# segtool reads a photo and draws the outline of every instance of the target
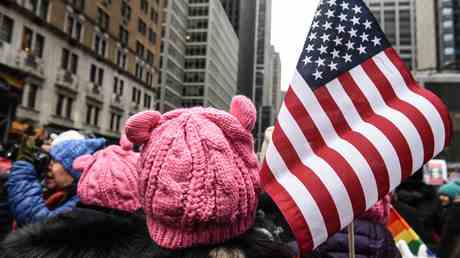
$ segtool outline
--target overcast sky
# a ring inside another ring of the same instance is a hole
[[[313,17],[319,2],[319,0],[272,0],[272,21],[271,40],[276,50],[280,53],[282,65],[282,80],[281,84],[283,90],[287,90],[289,83],[292,78],[297,61],[299,57]]]

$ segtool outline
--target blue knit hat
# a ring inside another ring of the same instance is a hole
[[[80,173],[73,169],[73,163],[75,159],[83,155],[92,154],[98,150],[104,147],[106,141],[102,137],[97,139],[68,140],[59,143],[52,147],[50,151],[51,157],[62,165],[66,171],[70,173],[70,174],[74,179],[78,179],[80,177]]]
[[[458,197],[460,197],[460,180],[455,180],[440,187],[439,191],[438,189],[438,194],[440,195],[444,195],[448,196],[451,200],[455,200]]]

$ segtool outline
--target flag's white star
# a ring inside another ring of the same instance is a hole
[[[340,24],[337,26],[337,29],[338,33],[345,33],[345,26],[344,26]]]
[[[353,24],[354,25],[358,25],[359,23],[359,19],[360,21],[359,17],[353,17],[351,20],[351,21]]]
[[[332,52],[332,57],[335,58],[339,58],[340,57],[339,53],[341,53],[336,49],[335,48]]]
[[[370,36],[364,32],[362,33],[364,34],[360,35],[360,37],[362,42],[366,42],[369,41],[368,37]]]
[[[315,13],[315,17],[318,17],[322,15],[321,10],[322,9],[317,9],[319,10]]]
[[[318,59],[314,62],[317,64],[318,68],[322,66],[324,66],[324,62],[325,60],[320,57],[318,57]]]
[[[309,37],[310,42],[311,41],[315,39],[317,39],[317,34],[313,32],[312,32]]]
[[[329,10],[326,12],[326,16],[329,18],[333,17],[334,15],[334,11],[333,10]]]
[[[313,51],[314,51],[314,45],[313,44],[309,44],[306,48],[305,51],[306,49],[307,53],[309,53]]]
[[[332,28],[332,23],[331,23],[327,21],[326,21],[324,25],[323,23],[323,27],[326,31],[327,30]]]
[[[347,53],[347,54],[344,55],[343,58],[344,59],[346,63],[351,62],[352,62],[352,56],[351,55]]]
[[[320,51],[320,54],[323,54],[327,52],[327,47],[323,45],[322,44],[318,50]]]
[[[372,24],[373,23],[368,20],[366,20],[363,25],[365,26],[365,29],[371,29],[372,25]]]
[[[343,22],[347,20],[347,15],[343,13],[342,13],[338,16],[340,20],[341,21]]]
[[[336,5],[336,0],[329,0],[328,3],[331,7],[332,6]]]
[[[329,37],[331,36],[327,34],[323,34],[320,38],[321,38],[323,42],[325,42],[330,41]]]
[[[319,27],[319,21],[314,21],[312,25],[312,28],[315,29]]]
[[[361,44],[359,48],[356,49],[358,50],[360,54],[364,54],[367,53],[366,49],[367,48],[362,45]]]
[[[357,35],[357,29],[356,31],[353,27],[348,33],[350,34],[350,38],[356,37]]]
[[[313,73],[313,75],[315,78],[315,80],[318,80],[324,78],[322,76],[323,72],[321,72],[317,69],[315,73]]]
[[[348,10],[349,8],[349,3],[346,3],[345,1],[343,2],[341,3],[343,4],[340,4],[343,10]]]
[[[359,7],[356,5],[352,8],[356,15],[357,14],[362,12],[361,7]]]
[[[312,63],[311,58],[311,56],[306,55],[305,57],[301,62],[305,63],[304,64],[304,66],[308,64]]]
[[[331,71],[338,70],[337,66],[338,64],[333,62],[332,60],[331,63],[328,65]]]
[[[342,38],[341,38],[337,36],[334,40],[336,46],[342,45]]]
[[[350,50],[354,49],[354,44],[351,40],[347,42],[349,43],[346,44],[348,50]]]
[[[382,45],[381,44],[381,38],[376,37],[375,36],[373,40],[370,40],[373,42],[374,46]]]

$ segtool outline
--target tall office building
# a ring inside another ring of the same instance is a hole
[[[460,27],[459,14],[460,8],[458,1],[442,0],[444,1],[428,0],[417,1],[417,47],[418,51],[416,79],[419,83],[432,91],[444,100],[447,106],[453,122],[454,133],[452,142],[439,157],[445,159],[449,162],[460,162],[460,104],[457,97],[460,96],[460,74],[458,73],[459,65],[455,61],[460,52],[460,45],[458,45],[458,28]]]
[[[265,129],[271,125],[273,113],[271,103],[271,82],[273,78],[272,73],[273,66],[272,63],[272,48],[270,43],[271,37],[271,20],[272,0],[259,0],[258,3],[257,22],[256,59],[256,74],[254,92],[254,100],[258,115],[258,119],[256,125],[255,137],[256,141],[256,147],[259,149],[263,141]]]
[[[364,0],[380,24],[388,39],[409,68],[414,69],[416,65],[416,0]]]
[[[230,22],[220,1],[196,0],[189,0],[186,53],[184,85],[182,100],[184,107],[188,107],[200,105],[207,106],[211,106],[222,109],[228,109],[230,105],[232,97],[236,94],[237,90],[238,58],[239,40]]]
[[[257,11],[257,0],[248,1],[246,0],[221,0],[222,4],[233,27],[238,36],[240,42],[239,45],[239,57],[238,80],[238,94],[241,94],[253,99],[254,95],[255,71],[256,33]]]
[[[121,131],[123,122],[130,114],[153,107],[154,97],[154,83],[159,73],[159,63],[160,41],[157,35],[160,31],[159,14],[164,0],[117,1],[105,0],[1,0],[0,5],[0,76],[2,84],[22,90],[16,114],[16,119],[58,131],[69,129],[90,129],[93,133],[110,138],[118,138]]]
[[[168,1],[163,10],[162,32],[161,47],[161,73],[159,79],[158,100],[157,107],[160,112],[165,112],[182,106],[183,82],[185,73],[184,72],[186,45],[188,14],[188,0],[177,0],[175,1]],[[201,54],[205,55],[205,49],[201,49]]]
[[[460,59],[460,29],[459,25],[460,11],[460,2],[456,0],[444,0],[442,1],[438,1],[438,14],[439,46],[439,60],[442,67],[454,68],[456,69],[460,68],[460,64],[458,60]]]
[[[281,90],[281,61],[279,52],[273,51],[273,57],[272,62],[273,66],[272,93],[272,106],[275,112],[273,113],[277,114],[279,111],[283,100],[283,96]],[[274,124],[274,119],[273,122]]]

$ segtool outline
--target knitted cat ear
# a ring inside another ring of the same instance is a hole
[[[145,111],[136,114],[128,119],[125,126],[125,132],[128,140],[135,144],[143,144],[147,143],[150,138],[150,135],[152,131],[158,124],[161,118],[161,114],[157,111]]]
[[[256,120],[256,109],[254,105],[251,100],[244,96],[240,95],[233,97],[230,110],[230,113],[237,118],[244,128],[251,132],[254,128]]]
[[[87,155],[83,155],[74,160],[73,164],[73,168],[78,171],[80,171],[82,172],[89,167],[95,162],[96,158],[92,155],[86,154]]]

